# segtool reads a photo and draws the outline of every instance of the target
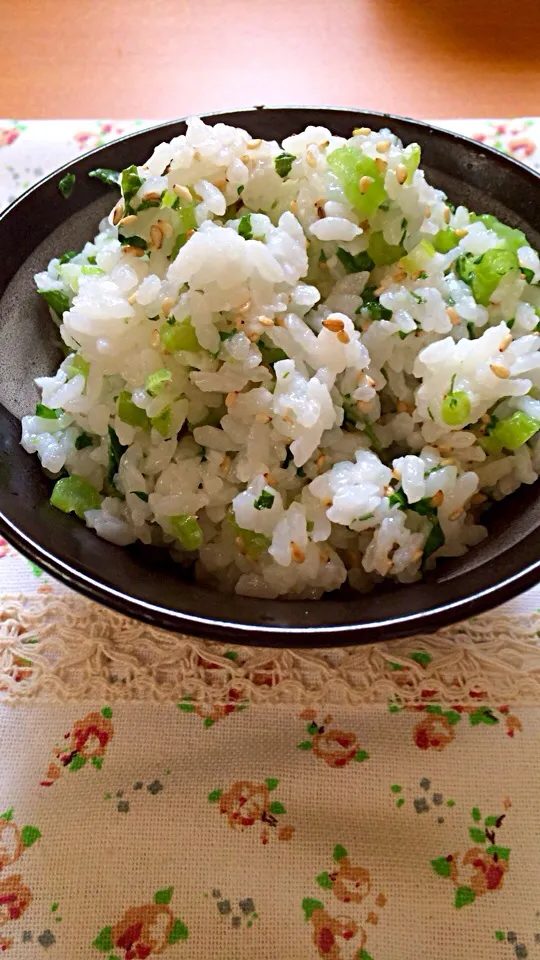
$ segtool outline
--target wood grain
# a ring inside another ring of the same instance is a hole
[[[309,0],[83,0],[0,0],[0,114],[18,117],[168,117],[241,105],[295,103],[359,106],[424,117],[537,115],[540,108],[540,2],[534,0]]]

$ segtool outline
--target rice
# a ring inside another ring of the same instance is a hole
[[[364,592],[386,577],[410,584],[443,557],[460,556],[488,535],[480,515],[487,505],[536,480],[540,466],[540,289],[540,260],[521,232],[448,203],[444,194],[426,183],[417,144],[405,146],[388,130],[336,137],[326,128],[310,127],[282,143],[251,139],[246,131],[193,118],[185,134],[158,146],[145,165],[119,174],[122,198],[82,252],[56,258],[35,279],[57,325],[67,355],[54,377],[40,377],[41,404],[22,420],[22,444],[57,481],[50,501],[61,510],[74,512],[98,535],[122,547],[137,542],[163,546],[181,566],[194,565],[198,579],[217,589],[257,597],[318,598],[346,583]]]

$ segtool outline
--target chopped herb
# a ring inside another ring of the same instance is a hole
[[[120,460],[122,456],[128,448],[127,445],[122,445],[119,440],[115,430],[110,426],[108,426],[109,448],[108,471],[107,479],[111,484],[115,475],[118,471]]]
[[[515,323],[515,318],[513,318],[508,321],[507,322],[507,327],[510,331],[512,329]]]
[[[254,507],[257,511],[264,509],[270,509],[273,505],[275,499],[275,495],[264,489],[259,496],[254,502]]]
[[[356,255],[352,254],[341,247],[337,248],[336,255],[347,273],[357,273],[363,271],[370,271],[374,268],[375,263],[368,252],[364,251]]]
[[[146,492],[140,491],[133,491],[133,492],[140,500],[144,502],[148,502],[149,496]]]
[[[448,394],[452,394],[456,378],[457,374],[454,374],[451,379],[450,387],[448,392],[450,393]]]
[[[147,250],[148,244],[146,240],[136,235],[131,236],[119,236],[120,243],[123,245],[127,245],[139,248],[143,250]]]
[[[230,331],[220,331],[219,334],[221,342],[226,341],[235,335],[237,331],[236,330],[232,330]]]
[[[70,302],[68,296],[60,290],[39,290],[38,292],[45,300],[51,309],[61,318],[64,312],[70,309]]]
[[[262,360],[265,365],[272,365],[281,360],[287,359],[287,355],[281,348],[267,345],[264,340],[261,339],[256,342],[262,356]]]
[[[73,356],[70,364],[69,373],[70,377],[80,374],[87,378],[90,368],[90,363],[83,358],[79,353]]]
[[[288,467],[289,463],[293,461],[293,456],[290,450],[290,448],[287,448],[285,458],[282,462],[281,465],[282,469],[286,469]]]
[[[323,263],[327,263],[328,258],[324,250],[322,248],[320,251],[319,258],[319,262]]]
[[[305,472],[303,468],[304,467],[298,467],[296,471],[298,477],[303,478],[305,477]]]
[[[424,304],[427,302],[425,297],[424,297],[420,295],[414,291],[410,291],[415,300],[420,304]]]
[[[408,500],[404,492],[401,488],[398,488],[390,495],[389,500],[389,506],[398,505],[402,509],[408,509],[409,505]]]
[[[358,315],[363,309],[367,310],[372,320],[389,320],[392,316],[392,311],[381,305],[379,299],[375,294],[375,287],[371,286],[366,286],[361,294],[363,303],[356,311]]]
[[[80,450],[93,445],[93,438],[87,433],[83,431],[75,440],[75,449]]]
[[[400,246],[402,245],[407,233],[408,222],[407,218],[404,217],[401,222],[402,236],[401,234],[400,241]]]
[[[290,173],[293,164],[296,159],[296,156],[286,152],[284,152],[275,157],[274,162],[276,171],[281,178],[285,178]]]
[[[382,446],[376,435],[373,427],[371,423],[366,420],[363,425],[365,433],[369,440],[371,445],[376,451],[380,451],[382,448]]]
[[[535,274],[533,270],[524,267],[520,265],[520,269],[525,279],[528,284],[532,284],[534,279]]]
[[[418,275],[418,279],[424,280],[428,278],[428,274],[424,271],[423,271]]]
[[[161,198],[157,199],[145,199],[138,205],[137,210],[137,214],[147,209],[152,208],[161,207]]]
[[[77,252],[75,251],[69,251],[62,255],[62,256],[59,261],[60,266],[61,265],[67,263],[75,257],[77,256]]]
[[[58,419],[64,412],[60,409],[53,409],[41,403],[37,403],[35,411],[35,415],[44,419]]]
[[[447,199],[445,200],[446,204],[449,208],[452,213],[455,213],[456,209],[456,207],[452,202]]]
[[[137,168],[134,164],[121,172],[119,180],[123,197],[125,202],[125,213],[128,214],[131,210],[131,202],[141,187],[143,182],[142,178],[139,176]]]
[[[252,239],[253,235],[251,223],[251,214],[247,214],[242,216],[239,222],[238,234],[246,240]]]
[[[68,199],[71,195],[73,191],[76,179],[76,175],[71,172],[67,172],[61,179],[58,184],[58,188],[60,192],[65,199]]]
[[[119,186],[120,178],[120,172],[106,168],[97,168],[89,172],[88,176],[99,180],[107,185],[116,187]]]
[[[245,188],[245,185],[239,185],[237,189],[237,193],[239,197],[243,192]]]
[[[475,326],[473,322],[468,322],[466,325],[469,337],[471,340],[475,339]]]
[[[363,522],[368,520],[374,517],[374,513],[369,513],[357,518],[352,522]]]
[[[87,260],[90,265],[96,265],[96,256],[92,255],[90,256],[88,256]]]
[[[157,417],[151,418],[151,424],[164,438],[170,435],[172,424],[171,407],[166,407]]]
[[[445,542],[445,536],[438,521],[433,524],[424,544],[424,562],[435,552],[443,546]]]
[[[172,381],[172,372],[164,367],[156,372],[148,375],[145,382],[145,390],[153,397],[155,397],[162,393],[164,389],[168,387]]]

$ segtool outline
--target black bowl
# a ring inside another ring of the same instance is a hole
[[[111,190],[86,175],[96,166],[120,169],[145,160],[156,144],[186,131],[184,121],[175,121],[123,138],[66,166],[78,176],[71,198],[64,199],[56,188],[62,171],[55,172],[10,206],[0,218],[0,433],[0,531],[25,555],[75,589],[124,613],[163,627],[233,641],[305,646],[371,642],[420,631],[430,631],[503,602],[537,581],[539,566],[540,484],[524,487],[492,509],[489,520],[490,538],[462,558],[442,563],[424,581],[403,587],[389,584],[366,596],[340,591],[315,602],[274,600],[270,602],[213,592],[184,579],[165,551],[139,546],[122,549],[100,539],[73,516],[60,513],[48,504],[51,486],[36,458],[25,453],[20,445],[20,416],[33,408],[37,394],[32,378],[55,370],[60,356],[49,313],[34,289],[32,275],[60,251],[78,248],[94,234],[99,220],[112,206]],[[355,126],[390,127],[403,141],[421,143],[423,165],[432,183],[446,191],[453,203],[463,203],[478,212],[491,212],[525,232],[532,243],[540,249],[540,177],[530,169],[464,137],[406,119],[351,110],[290,107],[248,110],[209,116],[209,123],[220,121],[247,128],[253,136],[279,140],[311,124],[324,125],[347,137]]]

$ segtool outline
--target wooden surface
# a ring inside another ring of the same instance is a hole
[[[168,117],[241,105],[295,103],[361,106],[422,117],[503,116],[540,114],[540,0],[121,0],[0,0],[0,115],[18,117]]]

